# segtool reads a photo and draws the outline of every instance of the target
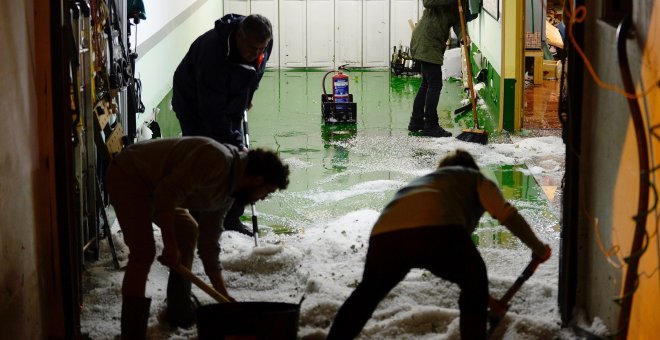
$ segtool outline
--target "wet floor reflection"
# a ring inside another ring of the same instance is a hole
[[[501,166],[492,166],[481,169],[488,177],[496,181],[505,198],[514,205],[530,224],[537,226],[535,232],[542,234],[551,234],[559,231],[559,221],[549,205],[549,198],[525,165],[505,165]],[[520,241],[494,219],[486,214],[480,222],[480,226],[473,236],[475,243],[484,246],[516,247],[520,245]]]
[[[263,231],[284,234],[304,233],[305,229],[359,210],[381,211],[397,190],[411,180],[433,170],[439,159],[454,146],[455,139],[433,139],[408,135],[407,126],[413,101],[420,79],[393,77],[386,71],[350,71],[350,90],[357,105],[357,122],[353,124],[327,124],[323,121],[321,109],[322,78],[324,71],[280,71],[266,73],[256,94],[250,116],[251,145],[275,148],[291,167],[290,185],[286,191],[276,193],[269,199],[256,205]],[[542,189],[524,165],[484,166],[484,173],[499,183],[506,197],[536,226],[549,232],[557,228],[557,220]],[[474,238],[481,246],[514,247],[517,241],[491,218],[485,216]],[[462,91],[458,82],[445,82],[438,110],[442,124],[460,130],[453,117],[453,110],[460,106]]]

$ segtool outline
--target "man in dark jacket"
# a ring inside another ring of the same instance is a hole
[[[243,132],[243,125],[244,112],[252,106],[252,99],[264,72],[273,47],[271,23],[266,17],[256,14],[245,16],[234,14],[227,14],[215,22],[214,28],[203,34],[195,40],[174,73],[172,105],[181,126],[183,136],[203,136],[244,149]],[[194,306],[190,308],[190,283],[175,273],[171,273],[168,285],[168,319],[173,325],[186,327],[192,325],[194,318]],[[239,220],[245,206],[235,205],[227,212],[224,222],[224,230],[233,230],[252,236],[251,230]]]
[[[247,16],[228,14],[215,22],[215,27],[197,38],[192,44],[188,52],[175,71],[173,82],[173,95],[172,104],[184,136],[204,136],[212,138],[219,142],[235,145],[241,149],[245,147],[243,139],[243,122],[244,112],[252,106],[252,98],[264,73],[273,46],[271,25],[269,19],[257,14]],[[228,213],[225,223],[225,230],[234,230],[252,236],[252,231],[239,220],[245,207],[233,207]]]
[[[544,263],[551,255],[551,249],[539,239],[517,209],[507,202],[495,183],[484,176],[470,154],[461,149],[443,159],[436,171],[414,180],[396,193],[395,197],[384,209],[371,232],[362,281],[340,308],[326,339],[352,339],[357,336],[381,300],[414,268],[426,269],[435,275],[458,285],[461,290],[459,298],[460,320],[461,339],[486,339],[488,296],[488,278],[485,264],[471,237],[483,213],[487,211],[532,250],[532,256]]]
[[[410,45],[412,58],[421,66],[422,81],[414,100],[411,118],[407,129],[412,132],[422,131],[422,135],[433,137],[449,137],[453,135],[439,126],[437,107],[442,87],[442,65],[447,42],[452,26],[457,36],[461,36],[461,27],[457,0],[423,0],[424,11],[422,17],[413,32]]]

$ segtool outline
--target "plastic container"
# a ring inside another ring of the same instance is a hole
[[[357,116],[357,104],[353,100],[352,94],[348,94],[348,101],[339,103],[334,100],[333,95],[328,95],[322,94],[322,114],[324,122],[328,124],[341,123],[355,123]]]
[[[233,339],[278,340],[297,339],[300,305],[298,304],[267,302],[239,302],[235,303],[212,304],[200,306],[197,312],[197,320],[198,336],[199,340],[210,339]]]

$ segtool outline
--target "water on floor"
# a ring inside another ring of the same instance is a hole
[[[358,108],[356,124],[324,124],[321,112],[322,79],[325,72],[317,71],[280,71],[266,72],[255,97],[254,106],[248,115],[251,146],[275,148],[292,167],[291,182],[288,189],[257,205],[260,223],[268,230],[280,233],[295,233],[303,231],[306,225],[315,224],[342,216],[351,211],[370,208],[379,212],[391,198],[396,190],[415,177],[432,171],[439,159],[453,147],[466,147],[453,138],[439,139],[415,136],[406,131],[412,103],[420,82],[419,77],[396,77],[385,71],[350,71],[350,89]],[[557,214],[549,205],[548,196],[524,164],[498,164],[485,165],[482,171],[498,182],[506,196],[538,219],[547,220],[544,224],[557,228]],[[454,117],[453,110],[461,106],[464,95],[459,82],[448,80],[443,87],[438,109],[441,125],[457,135],[465,125],[465,117]],[[474,240],[482,244],[506,246],[512,245],[511,235],[490,218],[485,216]],[[485,106],[480,109],[480,115],[488,119],[491,108]],[[331,90],[329,76],[325,89]],[[492,121],[482,125],[493,126]]]
[[[558,225],[557,196],[553,191],[563,174],[563,145],[558,137],[523,138],[513,135],[507,143],[490,140],[488,145],[462,142],[454,138],[428,138],[409,135],[407,128],[411,105],[420,79],[391,77],[388,71],[350,71],[350,91],[358,105],[357,123],[352,125],[325,125],[321,116],[322,71],[279,71],[267,72],[255,97],[249,120],[251,146],[277,149],[291,168],[290,187],[255,205],[262,232],[260,247],[281,249],[279,253],[265,256],[256,251],[251,238],[234,232],[223,233],[221,259],[230,294],[239,301],[273,301],[298,303],[303,295],[298,335],[303,339],[323,339],[339,307],[360,280],[370,229],[377,216],[396,190],[414,178],[432,171],[441,157],[457,148],[463,148],[474,155],[484,174],[497,182],[506,198],[520,211],[543,241],[550,244],[555,253],[520,290],[496,338],[519,339],[561,339],[557,311]],[[453,339],[458,337],[458,290],[454,285],[435,278],[426,271],[414,270],[382,302],[363,332],[363,339]],[[85,296],[81,318],[81,331],[95,339],[115,338],[119,330],[122,271],[114,270],[108,251],[102,251],[103,260],[89,266],[84,279]],[[529,250],[489,216],[484,216],[474,236],[488,268],[489,292],[498,298],[512,285],[529,260]],[[163,318],[168,269],[154,262],[145,293],[152,298],[148,337],[163,339],[197,338],[197,329],[171,328]],[[443,89],[439,107],[441,124],[457,135],[466,124],[465,118],[452,116],[463,96],[459,82],[447,81]],[[178,135],[178,125],[165,100],[158,119],[166,138]],[[115,223],[115,241],[123,264],[128,253]],[[484,127],[495,115],[487,105],[479,110]],[[202,304],[214,303],[212,299],[201,291],[194,289]],[[163,248],[158,227],[154,229],[158,254]],[[192,272],[203,275],[202,263],[196,258]]]

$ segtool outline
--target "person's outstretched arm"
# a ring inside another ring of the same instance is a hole
[[[501,192],[494,182],[484,177],[478,185],[479,198],[484,208],[492,217],[496,219],[532,250],[534,256],[547,259],[549,256],[550,248],[539,239],[525,219],[520,214],[503,196]]]

